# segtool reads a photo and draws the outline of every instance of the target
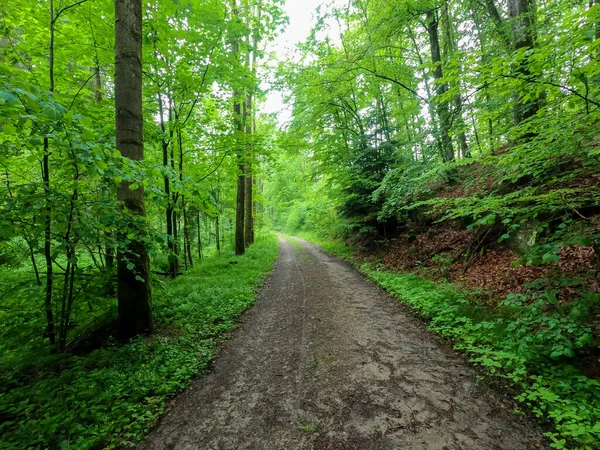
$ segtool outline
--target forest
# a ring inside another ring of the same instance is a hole
[[[322,2],[313,13],[312,29],[285,59],[273,47],[294,20],[281,0],[0,0],[0,449],[69,449],[135,448],[168,409],[167,402],[206,371],[273,269],[283,234],[303,237],[346,261],[413,311],[432,331],[478,368],[478,379],[514,399],[514,411],[537,420],[548,446],[558,449],[600,449],[600,2],[596,0],[357,0]],[[265,111],[264,104],[277,91],[290,115]]]

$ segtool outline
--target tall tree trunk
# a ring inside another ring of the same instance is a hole
[[[94,66],[93,70],[94,78],[94,102],[99,103],[103,100],[102,83],[100,64],[95,37],[93,33],[93,26],[90,27],[92,34],[94,47],[96,52],[94,58]],[[104,266],[110,273],[114,265],[113,233],[110,231],[103,231],[104,241],[104,260],[105,258]],[[101,244],[99,244],[99,256],[102,261]],[[103,196],[106,195],[103,191]],[[110,187],[106,188],[110,190]]]
[[[120,239],[125,241],[125,248],[119,247],[117,272],[119,332],[122,338],[128,338],[140,333],[152,332],[151,290],[150,283],[150,262],[145,243],[145,205],[142,185],[132,190],[129,182],[121,182],[117,191],[117,200],[123,204],[122,214],[129,217],[120,229]],[[122,156],[140,162],[144,157],[142,99],[142,0],[115,0],[115,81],[116,145]],[[127,239],[127,231],[133,234],[133,238]]]
[[[245,247],[250,246],[254,241],[253,195],[253,187],[254,141],[252,138],[255,126],[253,98],[254,94],[254,87],[246,95],[244,107],[244,120],[246,143],[245,194],[245,203],[244,208],[245,212],[244,227]],[[252,47],[250,47],[250,35],[247,36],[248,47],[252,49],[248,53],[246,59],[246,65],[256,79],[256,50],[258,46],[258,33],[254,33]],[[258,9],[258,21],[260,21],[262,13],[262,4],[259,0]]]
[[[51,233],[52,219],[51,221],[52,208],[50,184],[49,161],[50,154],[49,145],[49,139],[46,135],[43,140],[43,148],[42,173],[45,200],[44,215],[44,255],[46,266],[45,307],[47,323],[47,328],[46,333],[52,346],[55,346],[55,328],[52,305],[53,287],[53,267],[51,241]],[[50,34],[49,57],[49,87],[50,95],[53,95],[54,89],[54,33],[55,35],[54,1],[50,0]]]
[[[245,194],[245,200],[244,211],[245,215],[244,222],[244,232],[245,246],[248,247],[253,243],[253,211],[252,207],[253,201],[252,168],[253,162],[253,155],[251,138],[252,136],[252,94],[247,94],[244,110],[246,149],[245,178],[245,186],[244,190]]]
[[[479,149],[480,154],[483,154],[483,151],[478,132],[474,115],[471,116],[472,120],[473,130],[478,149]]]
[[[94,98],[96,103],[100,103],[103,99],[102,90],[102,82],[100,68],[98,55],[94,56]]]
[[[237,179],[236,212],[235,251],[235,255],[241,255],[245,253],[245,192],[246,180],[245,173],[244,148],[241,142],[241,138],[244,132],[244,127],[242,119],[242,105],[243,101],[239,92],[234,90],[234,103],[233,107],[234,123],[234,128],[236,133],[237,159],[238,170]],[[236,39],[233,43],[233,52],[239,59],[239,43]],[[236,1],[233,0],[233,11],[236,21],[239,20]]]
[[[173,278],[177,276],[179,272],[179,259],[181,246],[180,239],[180,232],[181,218],[176,209],[180,196],[183,204],[183,196],[179,192],[171,191],[171,198],[172,234],[172,247],[173,253],[170,259],[170,271]],[[169,98],[169,120],[171,124],[171,142],[173,135],[173,130],[175,130],[178,147],[178,156],[179,158],[177,167],[180,184],[183,184],[183,173],[184,157],[181,127],[178,113],[174,106],[174,102],[171,96]],[[184,264],[187,270],[187,258],[186,225],[184,216],[183,221],[183,240]],[[171,146],[170,160],[171,168],[174,172],[176,167],[174,145]],[[175,119],[175,125],[172,124],[173,115]],[[181,211],[185,214],[184,205]]]
[[[249,186],[245,189],[249,189],[250,193],[249,205],[245,206],[251,210],[249,217],[251,234],[250,232],[251,243],[255,243],[256,215],[256,206],[257,204],[254,199],[254,187],[256,184],[256,174],[251,170]],[[254,80],[256,83],[257,75],[257,54],[259,33],[254,31],[253,39],[251,65]],[[253,136],[256,136],[256,112],[255,97],[256,93],[255,89],[250,99],[251,103],[251,131]],[[258,0],[257,5],[257,21],[259,28],[261,25],[261,21],[263,10],[263,5],[262,0]],[[256,155],[257,148],[255,145],[256,141],[253,139],[253,145],[252,149],[253,161],[257,160]]]
[[[170,201],[172,220],[172,234],[173,248],[172,246],[173,253],[170,262],[170,266],[173,279],[179,274],[179,257],[180,253],[179,230],[179,216],[177,210],[177,205],[179,193],[174,190],[171,190],[171,201]],[[173,133],[178,126],[176,123],[175,125],[171,125],[170,165],[173,173],[175,173],[175,148],[172,142]],[[169,95],[169,120],[170,124],[173,124],[173,114],[174,110],[173,99],[171,95]]]
[[[252,175],[252,190],[253,188],[252,207],[253,211],[252,218],[253,223],[252,226],[252,242],[255,243],[255,232],[257,224],[258,210],[258,203],[255,201],[254,194],[258,186],[258,177],[254,172]],[[256,132],[257,128],[256,123],[256,108],[254,108],[253,113],[252,123],[253,131],[253,135],[256,136]]]
[[[173,228],[174,254],[173,265],[172,269],[173,273],[173,277],[177,276],[179,272],[179,268],[180,244],[179,240],[180,232],[180,221],[178,212],[174,208],[172,212],[173,216]],[[173,204],[175,205],[175,197],[173,194]]]
[[[491,18],[496,28],[498,34],[503,44],[505,45],[506,49],[511,49],[511,43],[510,34],[504,21],[501,15],[493,0],[485,0],[486,7]]]
[[[209,246],[211,245],[211,231],[210,229],[211,221],[209,216],[205,216],[205,229],[207,237],[207,240],[206,245]]]
[[[533,0],[508,0],[508,10],[512,25],[511,30],[513,47],[515,51],[533,49],[535,40],[535,33],[534,29],[536,16],[535,7]],[[513,111],[513,122],[515,126],[536,114],[540,107],[541,97],[528,100],[524,100],[525,95],[521,88],[515,96]],[[529,65],[528,57],[525,53],[523,58],[515,70],[515,75],[520,78],[526,81],[532,76]]]
[[[170,124],[169,139],[166,135],[166,128],[164,116],[164,107],[162,94],[159,89],[157,96],[159,111],[159,121],[162,134],[161,140],[162,156],[162,160],[165,173],[163,178],[165,197],[167,200],[167,204],[165,212],[166,223],[167,245],[169,265],[169,273],[172,278],[176,277],[178,270],[175,260],[176,259],[174,237],[173,210],[173,206],[171,198],[170,180],[168,171],[169,165],[169,147],[173,134],[171,116],[171,109],[169,109],[169,120]]]
[[[447,85],[443,81],[443,76],[439,37],[438,30],[438,20],[436,11],[429,11],[426,13],[427,29],[430,43],[431,59],[434,66],[434,71],[433,75],[435,83],[436,95],[436,109],[439,122],[439,129],[441,148],[441,156],[446,163],[454,159],[454,151],[450,134],[451,130],[451,120],[448,103],[441,98],[447,91]]]
[[[458,141],[460,148],[460,155],[464,158],[471,156],[466,135],[466,128],[463,116],[463,106],[462,97],[460,91],[460,81],[456,81],[450,86],[457,91],[454,97],[454,110],[453,115],[457,130]],[[447,3],[442,7],[443,19],[443,30],[445,44],[446,62],[458,51],[458,43],[455,34],[455,27],[449,12],[449,4]],[[458,63],[458,72],[461,73],[461,67]]]
[[[198,255],[198,259],[202,260],[203,256],[203,252],[201,234],[201,214],[200,209],[197,209],[197,237]]]
[[[476,32],[482,57],[482,61],[487,62],[488,55],[485,37],[482,31],[482,27],[475,13],[472,11],[472,20],[475,25]],[[494,123],[492,117],[488,117],[487,122],[487,134],[490,152],[493,156],[496,143],[494,137]],[[491,103],[491,99],[488,87],[483,90],[484,103],[489,110]],[[510,39],[508,39],[506,48],[510,48]],[[483,150],[480,142],[478,140],[478,144],[481,150]],[[475,125],[475,120],[473,119],[474,127]],[[501,20],[500,16],[497,17]]]
[[[217,253],[220,257],[221,253],[220,230],[220,216],[217,212],[217,214],[215,218],[215,240]]]
[[[75,154],[73,152],[74,170],[74,188],[69,205],[69,214],[67,222],[67,229],[63,239],[66,246],[67,265],[64,274],[63,290],[61,302],[61,310],[58,334],[58,351],[63,352],[66,348],[69,326],[70,328],[70,317],[74,296],[74,281],[76,269],[76,262],[74,261],[76,253],[74,242],[77,238],[71,235],[76,233],[75,227],[73,226],[76,221],[78,192],[77,185],[79,178],[79,171],[77,165]]]
[[[183,219],[184,246],[184,253],[186,257],[186,260],[189,264],[189,268],[193,267],[193,260],[191,251],[190,228],[187,214],[187,210],[185,202],[185,198],[182,194],[181,200]],[[187,263],[186,268],[187,270]]]
[[[424,86],[429,100],[428,105],[428,111],[434,128],[439,130],[439,125],[436,115],[433,98],[433,94],[428,80],[425,80]],[[420,45],[417,41],[415,34],[410,27],[407,30],[413,46],[418,61],[421,67],[425,67],[425,60],[421,53]],[[441,149],[442,145],[439,131],[437,132],[435,137],[437,146]],[[417,160],[420,155],[422,159],[425,159],[425,155],[423,151],[419,154],[413,154],[413,160]],[[398,95],[400,98],[403,92],[398,86],[395,87],[398,91]],[[415,132],[421,134],[420,126]],[[403,115],[405,114],[403,110]]]
[[[589,114],[589,107],[588,96],[590,91],[594,92],[596,99],[600,94],[599,90],[600,86],[600,72],[592,75],[590,82],[586,82],[586,107]],[[590,52],[590,63],[592,64],[596,61],[600,60],[600,46],[596,46],[596,42],[592,42],[590,46],[596,48]],[[594,40],[596,41],[600,40],[600,20],[597,12],[596,19],[594,26],[595,31],[594,34]],[[600,0],[589,0],[589,8],[591,9],[600,3]],[[590,87],[590,83],[592,84]]]
[[[107,241],[105,245],[105,266],[107,270],[112,270],[114,263],[114,251],[112,245],[112,241],[113,237],[111,232],[105,232],[105,240]]]

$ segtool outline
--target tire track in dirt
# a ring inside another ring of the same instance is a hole
[[[190,388],[172,402],[170,413],[163,418],[142,446],[147,450],[237,449],[276,450],[310,449],[411,450],[528,450],[536,448],[542,433],[527,419],[513,415],[497,394],[475,384],[476,373],[472,367],[424,329],[419,320],[411,316],[394,300],[346,264],[301,239],[296,247],[280,237],[280,255],[255,307],[244,316],[243,323],[217,359],[211,373],[196,380]]]

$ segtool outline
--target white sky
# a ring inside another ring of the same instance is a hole
[[[285,13],[289,18],[289,23],[286,28],[267,48],[267,53],[275,52],[276,61],[272,63],[276,66],[278,62],[297,57],[296,50],[296,45],[306,39],[316,21],[316,8],[320,5],[324,6],[334,4],[341,4],[343,0],[287,0],[283,8]],[[267,93],[265,101],[260,107],[260,111],[264,113],[277,113],[278,122],[281,126],[291,120],[291,106],[284,103],[283,93],[276,91],[271,91]],[[331,34],[336,35],[340,32],[335,25],[332,29]],[[270,83],[264,82],[262,87],[267,89]],[[330,36],[335,41],[339,40],[334,36]]]

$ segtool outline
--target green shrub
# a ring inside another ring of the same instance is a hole
[[[205,259],[183,277],[154,286],[156,333],[149,337],[139,337],[126,344],[110,341],[100,348],[84,356],[56,355],[40,360],[27,372],[19,365],[6,366],[1,360],[3,372],[0,394],[0,415],[2,419],[0,445],[2,449],[45,448],[56,449],[77,449],[110,448],[132,445],[147,432],[152,422],[163,412],[166,399],[187,386],[193,376],[202,372],[213,357],[215,347],[235,325],[235,319],[255,301],[258,285],[271,268],[277,254],[277,244],[273,235],[260,237],[244,256],[236,257],[237,264],[229,264],[229,257]]]

